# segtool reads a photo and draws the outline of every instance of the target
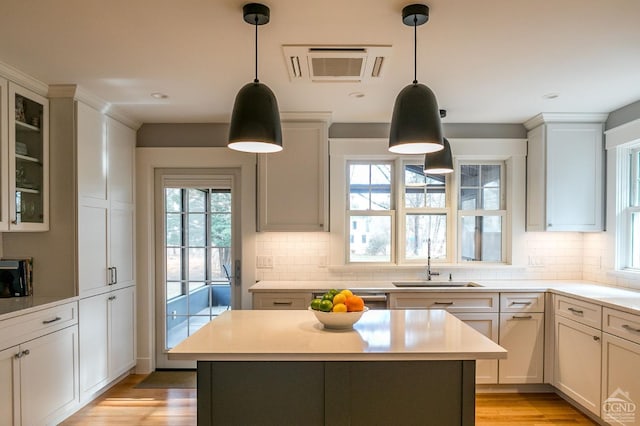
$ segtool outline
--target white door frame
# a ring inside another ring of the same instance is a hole
[[[256,155],[232,151],[227,148],[136,148],[136,244],[137,313],[137,358],[136,373],[145,374],[154,370],[156,366],[155,309],[155,205],[154,176],[156,168],[213,168],[238,169],[240,174],[239,189],[241,208],[235,218],[240,220],[242,247],[242,282],[239,291],[240,309],[251,309],[251,299],[247,289],[255,282],[256,224]]]

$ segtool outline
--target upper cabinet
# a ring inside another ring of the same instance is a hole
[[[595,232],[604,230],[604,162],[603,125],[606,115],[598,114],[564,116],[559,118],[572,118],[575,122],[558,122],[555,117],[545,114],[536,117],[524,124],[529,129],[528,138],[527,171],[527,196],[526,227],[527,231],[572,231]]]
[[[49,113],[49,104],[46,98],[3,79],[0,85],[2,103],[0,107],[2,135],[2,140],[0,156],[2,158],[0,178],[1,186],[0,231],[47,231],[49,227],[49,137],[48,133]]]
[[[279,153],[258,154],[258,231],[328,231],[328,121],[298,122],[289,122],[283,121],[282,128],[284,149]]]

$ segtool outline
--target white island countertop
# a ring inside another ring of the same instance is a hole
[[[508,355],[506,350],[444,310],[371,310],[366,312],[351,330],[327,330],[316,319],[313,312],[305,310],[235,310],[225,312],[168,352],[169,359],[177,360],[224,361],[383,361],[504,359]]]

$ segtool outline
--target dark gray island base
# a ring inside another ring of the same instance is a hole
[[[398,426],[411,425],[422,426],[473,425],[475,421],[475,360],[406,360],[402,361],[197,361],[197,426],[254,425],[300,426],[324,425],[328,426],[391,425]]]

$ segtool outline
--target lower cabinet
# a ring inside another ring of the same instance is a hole
[[[555,343],[554,366],[554,386],[595,415],[600,415],[601,382],[601,343],[602,331],[559,315],[555,315]]]
[[[79,300],[80,347],[80,381],[81,401],[92,400],[93,394],[135,365],[135,287],[133,286]]]
[[[498,344],[499,335],[498,333],[499,327],[499,313],[456,313],[455,316],[463,322]],[[476,360],[476,384],[496,384],[498,381],[498,360]]]
[[[313,298],[312,292],[274,292],[272,293],[253,293],[252,299],[253,309],[261,310],[274,309],[307,309]]]
[[[77,347],[78,343],[78,327],[74,325],[7,349],[0,352],[0,425],[40,425],[55,424],[62,419],[77,405],[78,399],[77,375],[78,369]]]
[[[499,376],[498,383],[503,384],[542,383],[544,379],[543,375],[544,355],[544,313],[527,313],[500,313],[500,331],[499,344],[508,351],[507,359],[499,361]]]
[[[602,418],[612,424],[640,424],[640,413],[636,412],[636,408],[640,403],[640,345],[603,332],[602,371]]]

